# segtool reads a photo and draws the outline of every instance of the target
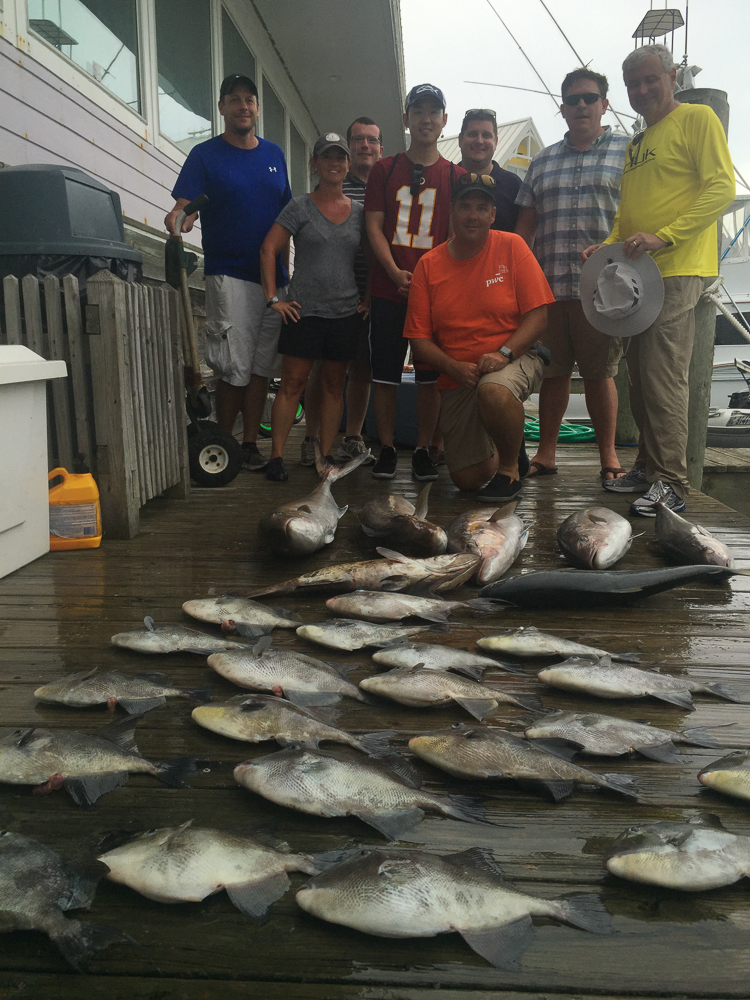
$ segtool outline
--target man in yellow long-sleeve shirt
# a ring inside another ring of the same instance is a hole
[[[688,376],[695,331],[694,310],[703,289],[703,278],[718,274],[716,221],[736,196],[733,167],[723,128],[716,114],[707,106],[678,103],[674,94],[676,72],[669,48],[655,43],[635,49],[623,62],[623,76],[632,108],[644,118],[647,127],[628,145],[621,184],[621,202],[607,243],[623,242],[625,254],[633,260],[650,251],[665,282],[664,306],[653,325],[630,341],[627,351],[631,408],[640,432],[639,450],[635,465],[625,477],[602,483],[609,492],[645,494],[631,505],[631,513],[654,518],[656,502],[662,501],[675,511],[684,511],[688,486],[686,457],[689,401]],[[582,253],[585,261],[600,245],[594,245]]]

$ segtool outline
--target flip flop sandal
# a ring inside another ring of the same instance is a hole
[[[600,475],[602,482],[608,481],[613,481],[626,475],[626,470],[620,467],[603,467],[600,471]],[[607,473],[612,473],[612,479],[610,480],[607,477]]]
[[[558,470],[557,466],[554,467],[548,466],[536,461],[531,461],[529,468],[529,472],[526,478],[534,478],[557,474]]]

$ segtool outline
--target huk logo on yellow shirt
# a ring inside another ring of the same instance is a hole
[[[625,169],[634,169],[647,163],[656,158],[656,150],[640,143],[631,145],[628,150],[628,162]]]

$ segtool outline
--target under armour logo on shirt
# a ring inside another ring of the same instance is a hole
[[[273,172],[277,172],[277,168],[274,166],[269,166],[268,169]]]

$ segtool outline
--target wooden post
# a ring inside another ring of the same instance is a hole
[[[184,332],[181,320],[180,300],[177,292],[165,286],[166,305],[168,318],[168,328],[164,333],[171,338],[173,364],[172,375],[174,390],[179,470],[179,482],[165,491],[165,497],[172,499],[188,499],[190,494],[190,478],[184,403],[185,396],[184,377]]]
[[[45,358],[39,282],[35,275],[27,274],[21,281],[26,332],[26,347]]]
[[[66,275],[63,279],[63,288],[69,357],[70,357],[70,376],[73,390],[78,464],[83,467],[83,471],[92,471],[94,467],[94,452],[89,412],[86,370],[82,334],[82,320],[78,278],[73,275]]]
[[[73,471],[73,450],[72,446],[70,404],[67,379],[54,379],[51,385],[55,425],[57,463],[69,471]],[[45,305],[49,351],[48,360],[64,360],[71,371],[64,346],[63,323],[59,279],[53,275],[47,275],[44,279]]]
[[[94,394],[98,484],[100,493],[103,528],[107,538],[114,539],[129,539],[139,532],[139,509],[140,505],[133,425],[133,405],[126,339],[128,335],[124,283],[108,271],[101,270],[88,281],[87,331],[89,337]]]
[[[22,322],[18,279],[12,275],[7,275],[3,280],[3,287],[5,310],[7,345],[23,345]]]
[[[633,444],[638,442],[639,432],[630,408],[629,391],[629,379],[625,356],[620,360],[618,372],[614,379],[618,395],[618,408],[615,438],[616,444]]]

